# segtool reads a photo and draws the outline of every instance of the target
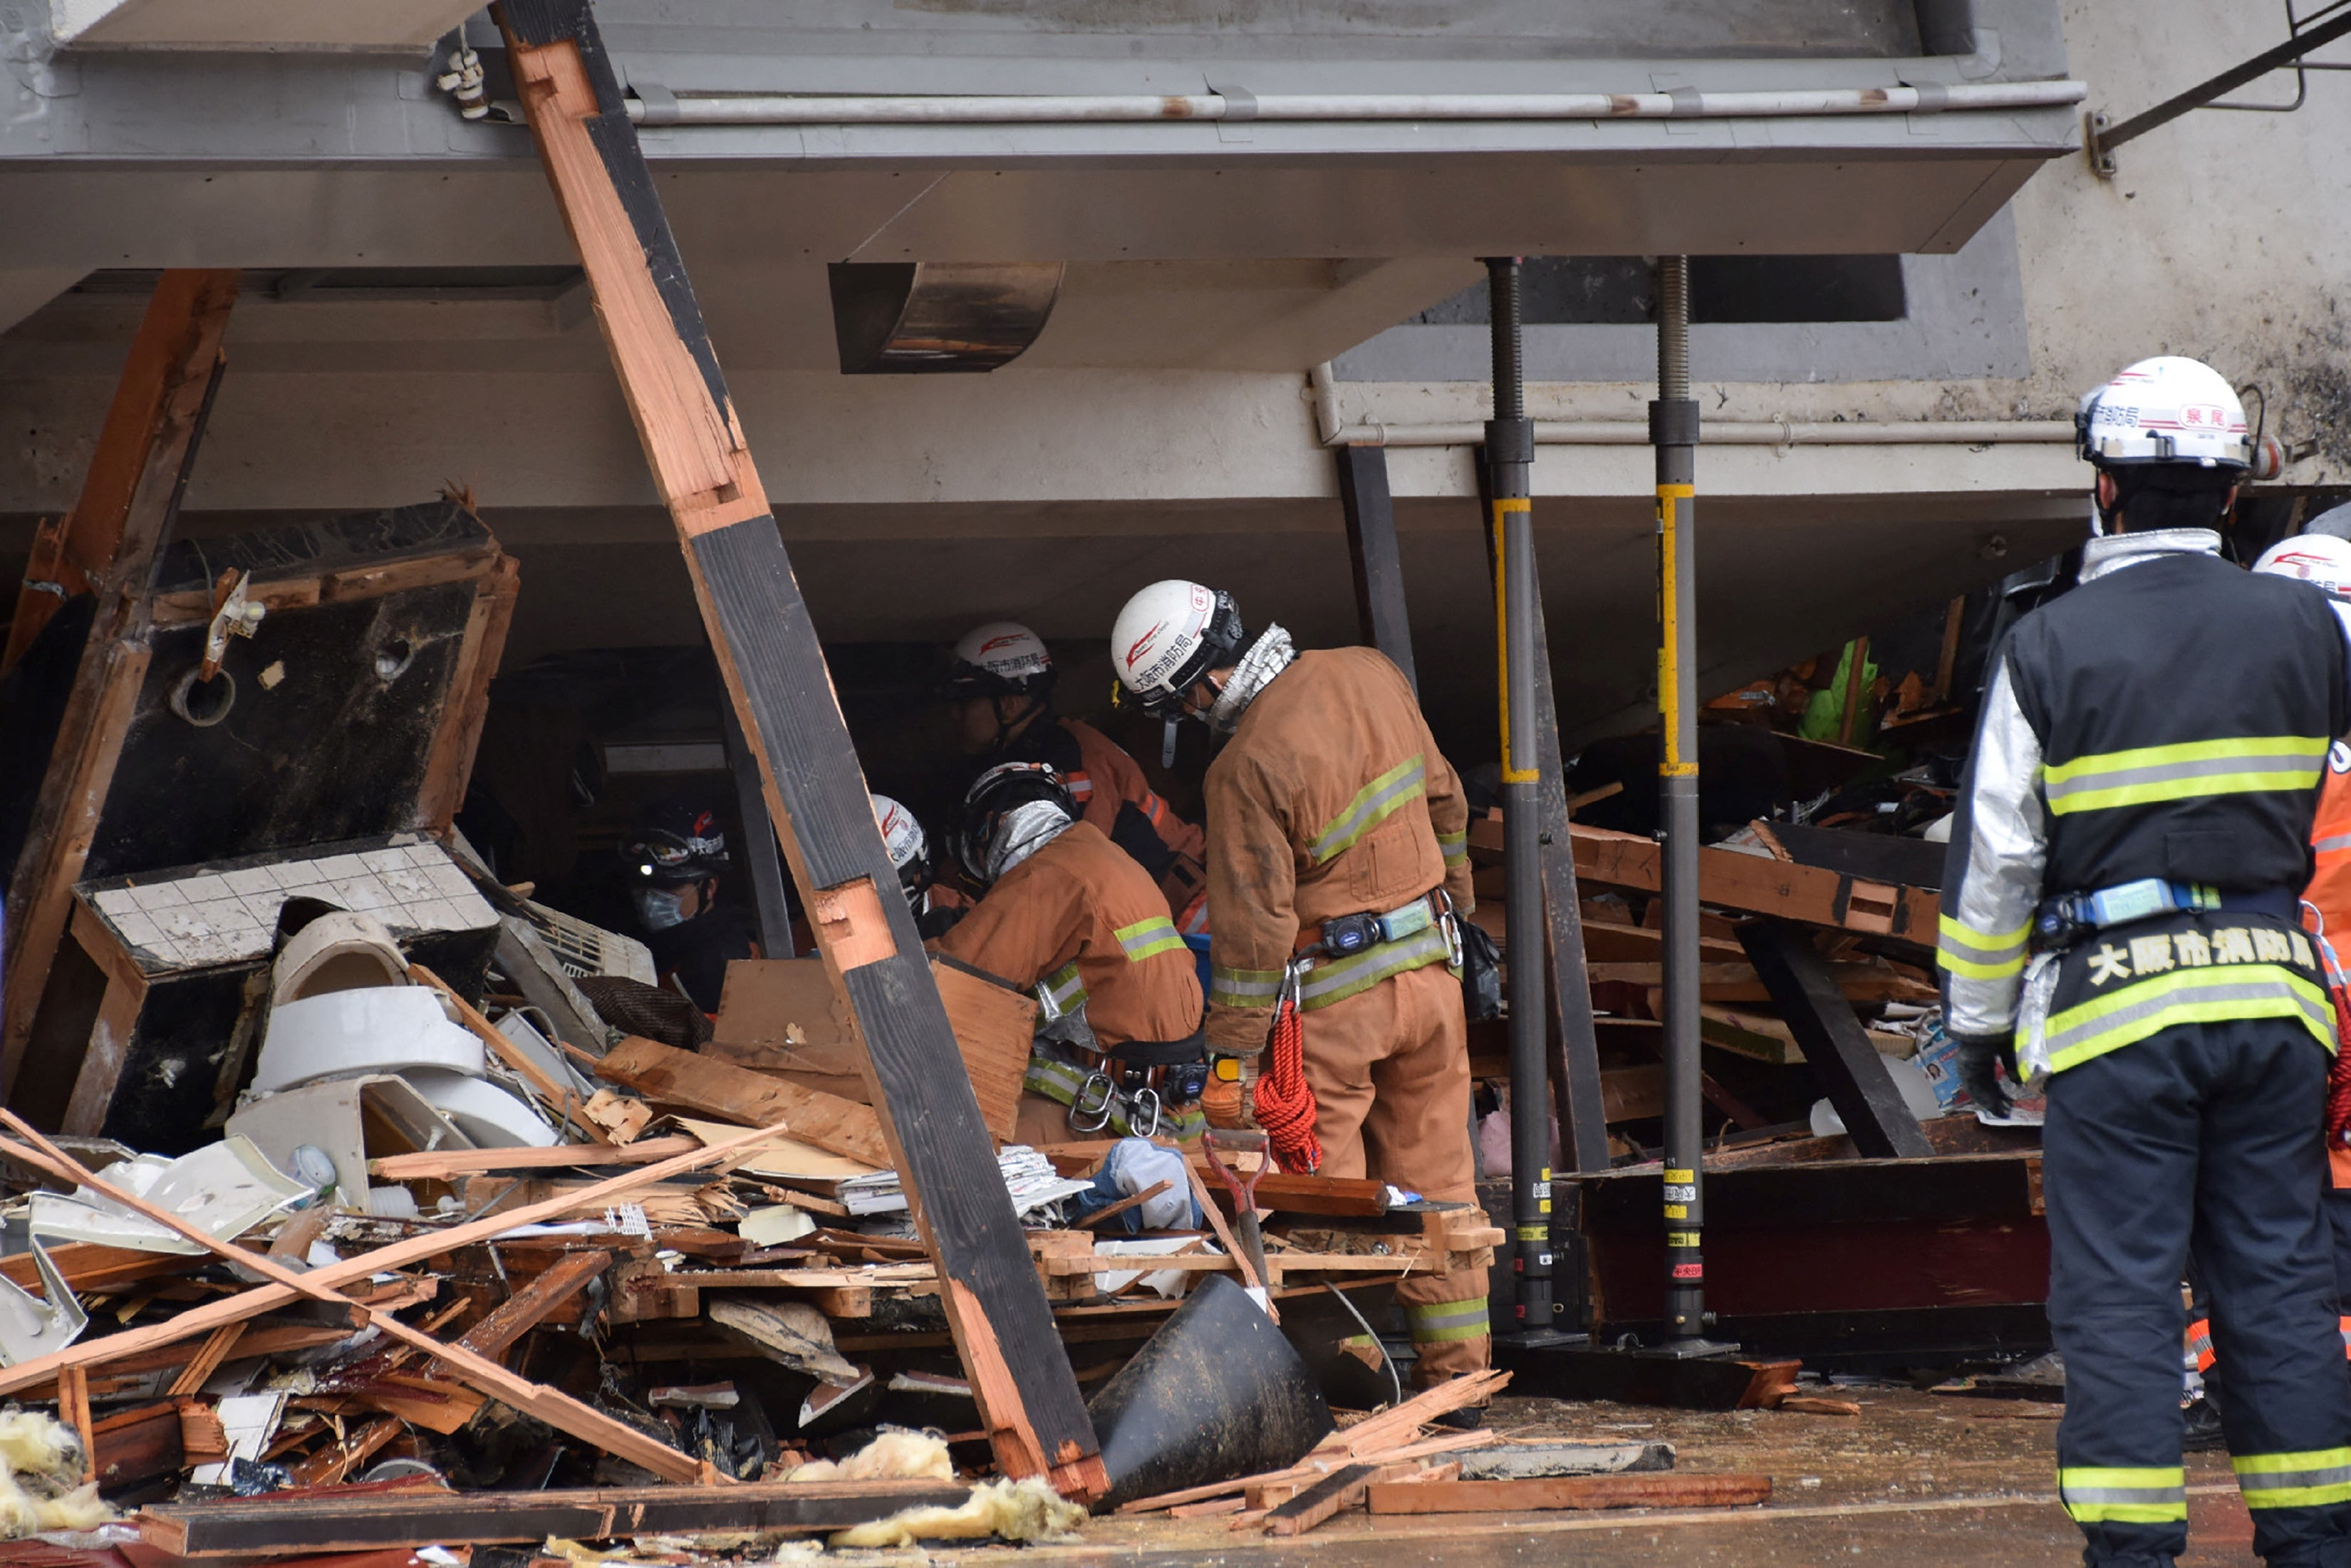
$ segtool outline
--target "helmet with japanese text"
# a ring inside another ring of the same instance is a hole
[[[2255,572],[2287,577],[2312,583],[2339,601],[2351,601],[2351,542],[2330,535],[2307,533],[2275,543],[2262,554],[2252,568]]]
[[[2229,382],[2207,364],[2179,356],[2160,356],[2133,364],[2083,398],[2075,415],[2076,452],[2112,483],[2097,501],[2097,524],[2102,532],[2122,524],[2135,530],[2218,527],[2239,483],[2253,466],[2254,448],[2242,403]]]
[[[955,645],[946,687],[949,699],[1008,695],[1046,696],[1054,685],[1053,661],[1045,643],[1035,632],[1019,622],[992,622],[970,630]]]
[[[1183,711],[1185,695],[1210,671],[1233,663],[1245,643],[1237,602],[1230,593],[1183,580],[1163,580],[1139,591],[1122,609],[1113,625],[1110,646],[1113,667],[1122,686],[1153,716],[1170,717]]]
[[[870,801],[887,852],[898,875],[900,886],[911,904],[918,899],[932,881],[932,867],[926,833],[912,811],[892,797],[870,792]]]
[[[2198,360],[2163,355],[2133,364],[2083,399],[2075,418],[2078,453],[2086,460],[2105,468],[2149,465],[2175,465],[2241,473],[2252,466],[2252,444],[2242,403],[2228,381]]]

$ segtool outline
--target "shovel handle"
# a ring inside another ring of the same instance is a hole
[[[1239,1213],[1254,1215],[1254,1192],[1266,1169],[1270,1143],[1265,1132],[1211,1129],[1204,1135],[1203,1147],[1213,1168],[1234,1195]],[[1256,1153],[1260,1156],[1259,1165],[1248,1174],[1247,1183],[1242,1182],[1238,1166],[1229,1166],[1217,1156],[1219,1148],[1237,1153]]]

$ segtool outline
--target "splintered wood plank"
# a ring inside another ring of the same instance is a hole
[[[93,1175],[10,1113],[0,1108],[0,1122],[27,1140],[25,1145],[0,1144],[9,1155],[81,1186],[266,1280],[336,1310],[357,1312],[384,1335],[413,1348],[433,1351],[467,1386],[535,1416],[557,1429],[670,1480],[712,1482],[721,1479],[715,1468],[559,1391],[538,1385],[458,1344],[444,1344],[381,1307],[362,1308],[325,1282],[326,1269],[298,1274],[266,1254],[248,1252]],[[431,1425],[432,1411],[418,1402],[379,1393],[375,1401],[402,1418]],[[81,1385],[85,1405],[87,1369],[74,1365],[61,1375],[61,1386]]]
[[[566,1254],[494,1310],[458,1341],[461,1349],[487,1357],[498,1357],[526,1333],[544,1321],[559,1307],[585,1288],[611,1264],[611,1253],[594,1249]]]
[[[167,1392],[174,1397],[193,1396],[201,1390],[246,1333],[248,1325],[238,1322],[214,1331],[170,1385]]]
[[[1010,1140],[1016,1126],[1019,1104],[1029,1063],[1038,1004],[1032,997],[985,977],[944,957],[935,957],[931,967],[986,1124],[996,1139]]]
[[[1307,1532],[1343,1510],[1360,1502],[1380,1468],[1368,1463],[1351,1464],[1320,1479],[1266,1513],[1263,1521],[1266,1533],[1277,1536],[1294,1536]]]
[[[726,1488],[645,1487],[533,1491],[356,1490],[308,1497],[291,1494],[149,1508],[135,1518],[146,1544],[178,1556],[277,1555],[409,1546],[425,1540],[448,1544],[609,1539],[654,1533],[832,1530],[880,1519],[906,1507],[960,1504],[969,1489],[959,1483],[927,1480],[753,1482]]]
[[[824,957],[845,995],[893,1167],[901,1174],[914,1221],[940,1266],[942,1303],[1000,1468],[1009,1476],[1044,1475],[1063,1493],[1090,1499],[1109,1490],[1096,1438],[995,1160],[994,1149],[936,984],[873,818],[864,779],[833,693],[820,643],[744,439],[676,246],[587,0],[505,0],[496,12],[535,143],[586,273],[601,325],[657,489],[672,514],[709,639]]]
[[[687,1170],[719,1164],[726,1156],[775,1135],[778,1128],[749,1130],[696,1150],[542,1202],[501,1210],[446,1230],[426,1232],[312,1270],[299,1278],[310,1286],[340,1287],[483,1241],[516,1226],[556,1218],[580,1205],[622,1199],[638,1188]],[[274,1281],[178,1312],[161,1322],[89,1341],[0,1370],[0,1396],[44,1385],[71,1368],[99,1364],[133,1364],[145,1353],[277,1310],[312,1291]],[[0,1107],[0,1122],[28,1136],[32,1131],[12,1113]],[[346,1319],[356,1328],[369,1320],[354,1306]]]
[[[597,1076],[664,1103],[753,1124],[786,1124],[798,1140],[879,1169],[896,1164],[874,1108],[632,1035],[613,1047],[596,1065]]]
[[[519,591],[519,562],[502,555],[490,573],[481,580],[463,639],[458,667],[452,674],[447,702],[428,759],[411,826],[436,834],[447,829],[463,803],[488,706],[490,684],[498,668]]]
[[[1898,938],[1930,947],[1936,943],[1939,902],[1934,891],[1865,880],[1833,871],[1718,848],[1700,850],[1700,900],[1708,904]],[[1584,881],[1653,892],[1657,891],[1661,850],[1656,840],[1577,825],[1571,830],[1576,867]]]
[[[28,585],[34,581],[62,582],[68,592],[93,592],[99,601],[19,858],[9,877],[5,982],[0,982],[0,1100],[13,1096],[35,1017],[69,913],[72,884],[80,878],[149,659],[142,627],[152,569],[192,462],[222,359],[219,344],[239,283],[235,270],[172,269],[162,274],[121,373],[71,521],[51,534],[57,554],[27,570],[0,670],[13,665],[60,601]]]
[[[534,1148],[501,1148],[439,1151],[382,1156],[369,1162],[370,1175],[388,1180],[445,1180],[456,1176],[578,1166],[628,1166],[648,1164],[695,1152],[702,1147],[701,1141],[684,1134],[642,1140],[622,1147],[569,1145]]]
[[[34,583],[57,583],[68,595],[93,591],[117,553],[159,444],[168,444],[169,404],[191,377],[200,384],[209,374],[239,281],[235,269],[183,269],[162,272],[123,366],[72,513],[37,537],[0,657],[0,674],[13,667],[64,601]],[[163,473],[176,471],[177,455],[167,452]]]
[[[1374,1515],[1509,1512],[1628,1508],[1683,1508],[1752,1506],[1771,1500],[1771,1479],[1760,1475],[1684,1475],[1671,1472],[1520,1479],[1403,1481],[1373,1484],[1367,1493],[1368,1511]]]

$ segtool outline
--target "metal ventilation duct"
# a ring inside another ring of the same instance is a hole
[[[874,264],[841,262],[828,267],[840,363],[844,375],[988,371],[1013,360],[1035,341],[1050,315],[1063,275],[1063,263],[942,263]]]

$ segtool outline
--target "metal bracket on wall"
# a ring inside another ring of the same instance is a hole
[[[2116,177],[2116,148],[2197,109],[2212,109],[2288,113],[2301,107],[2307,97],[2307,70],[2351,70],[2351,64],[2308,63],[2304,57],[2351,31],[2351,0],[2331,0],[2308,16],[2297,16],[2292,0],[2285,0],[2290,37],[2283,42],[2117,125],[2106,114],[2092,111],[2085,117],[2085,152],[2094,173],[2105,181]],[[2232,104],[2215,101],[2271,71],[2290,65],[2297,71],[2297,90],[2293,99],[2285,104]]]

